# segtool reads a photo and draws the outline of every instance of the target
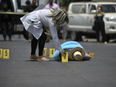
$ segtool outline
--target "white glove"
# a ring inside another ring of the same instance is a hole
[[[64,50],[60,50],[61,55],[64,55],[65,51]]]

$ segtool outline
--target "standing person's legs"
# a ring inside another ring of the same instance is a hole
[[[44,34],[44,31],[39,39],[39,56],[42,56],[43,55],[43,51],[45,44],[46,39],[47,37],[45,33]]]
[[[11,41],[12,34],[13,30],[13,26],[12,26],[11,22],[8,22],[7,27],[8,25],[7,32],[9,37],[9,41]]]
[[[99,23],[96,23],[95,25],[96,31],[97,42],[99,45]]]
[[[47,37],[45,33],[43,32],[40,38],[39,39],[39,52],[38,61],[49,61],[49,59],[45,58],[43,55],[43,50],[45,45],[46,39]]]
[[[67,35],[67,31],[68,25],[66,23],[64,26],[63,24],[63,28],[62,26],[63,30],[62,35],[64,43],[66,40]]]
[[[38,40],[33,36],[33,38],[31,42],[31,54],[30,59],[37,59],[37,56],[35,54],[37,46],[37,44]]]
[[[31,55],[35,55],[36,47],[37,49],[37,44],[38,40],[33,36],[33,38],[31,44]]]
[[[101,23],[101,28],[100,28],[103,40],[103,43],[104,41],[106,45],[107,44],[106,39],[105,31],[104,24],[105,23]]]
[[[29,43],[30,43],[32,39],[32,35],[33,34],[29,33],[29,41],[28,39]]]
[[[3,22],[1,26],[3,36],[4,40],[5,41],[6,41],[7,29],[6,31],[7,27],[6,22]]]

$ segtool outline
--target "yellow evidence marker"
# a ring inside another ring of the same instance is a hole
[[[44,48],[44,51],[43,54],[44,52],[43,56],[47,56],[47,48]]]
[[[52,58],[55,51],[55,49],[53,48],[51,49],[49,49],[49,57]]]
[[[3,56],[2,53],[3,55],[2,51],[4,50],[0,49],[0,58],[4,57]]]
[[[92,57],[90,58],[94,58],[94,53],[89,53],[89,55]]]
[[[68,62],[68,52],[65,52],[64,55],[61,56],[61,61],[64,62]]]
[[[4,49],[3,52],[3,59],[9,59],[9,49]]]

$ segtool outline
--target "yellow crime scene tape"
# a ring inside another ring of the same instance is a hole
[[[0,11],[0,14],[7,14],[20,15],[24,15],[29,13],[27,12],[6,12]]]
[[[2,12],[1,10],[0,14],[6,14],[19,15],[25,15],[29,13],[27,12]],[[45,27],[44,28],[46,32],[44,33],[49,36],[51,36],[49,28]]]
[[[49,36],[51,36],[50,31],[47,27],[44,27],[45,31],[46,31],[45,34]]]

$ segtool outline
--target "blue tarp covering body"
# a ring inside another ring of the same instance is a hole
[[[82,45],[75,41],[68,41],[66,42],[61,45],[62,49],[69,49],[69,50],[76,47],[81,47],[85,52],[86,53],[85,49],[81,46]],[[58,50],[56,50],[53,57],[55,60],[60,60],[59,53],[61,52]]]

